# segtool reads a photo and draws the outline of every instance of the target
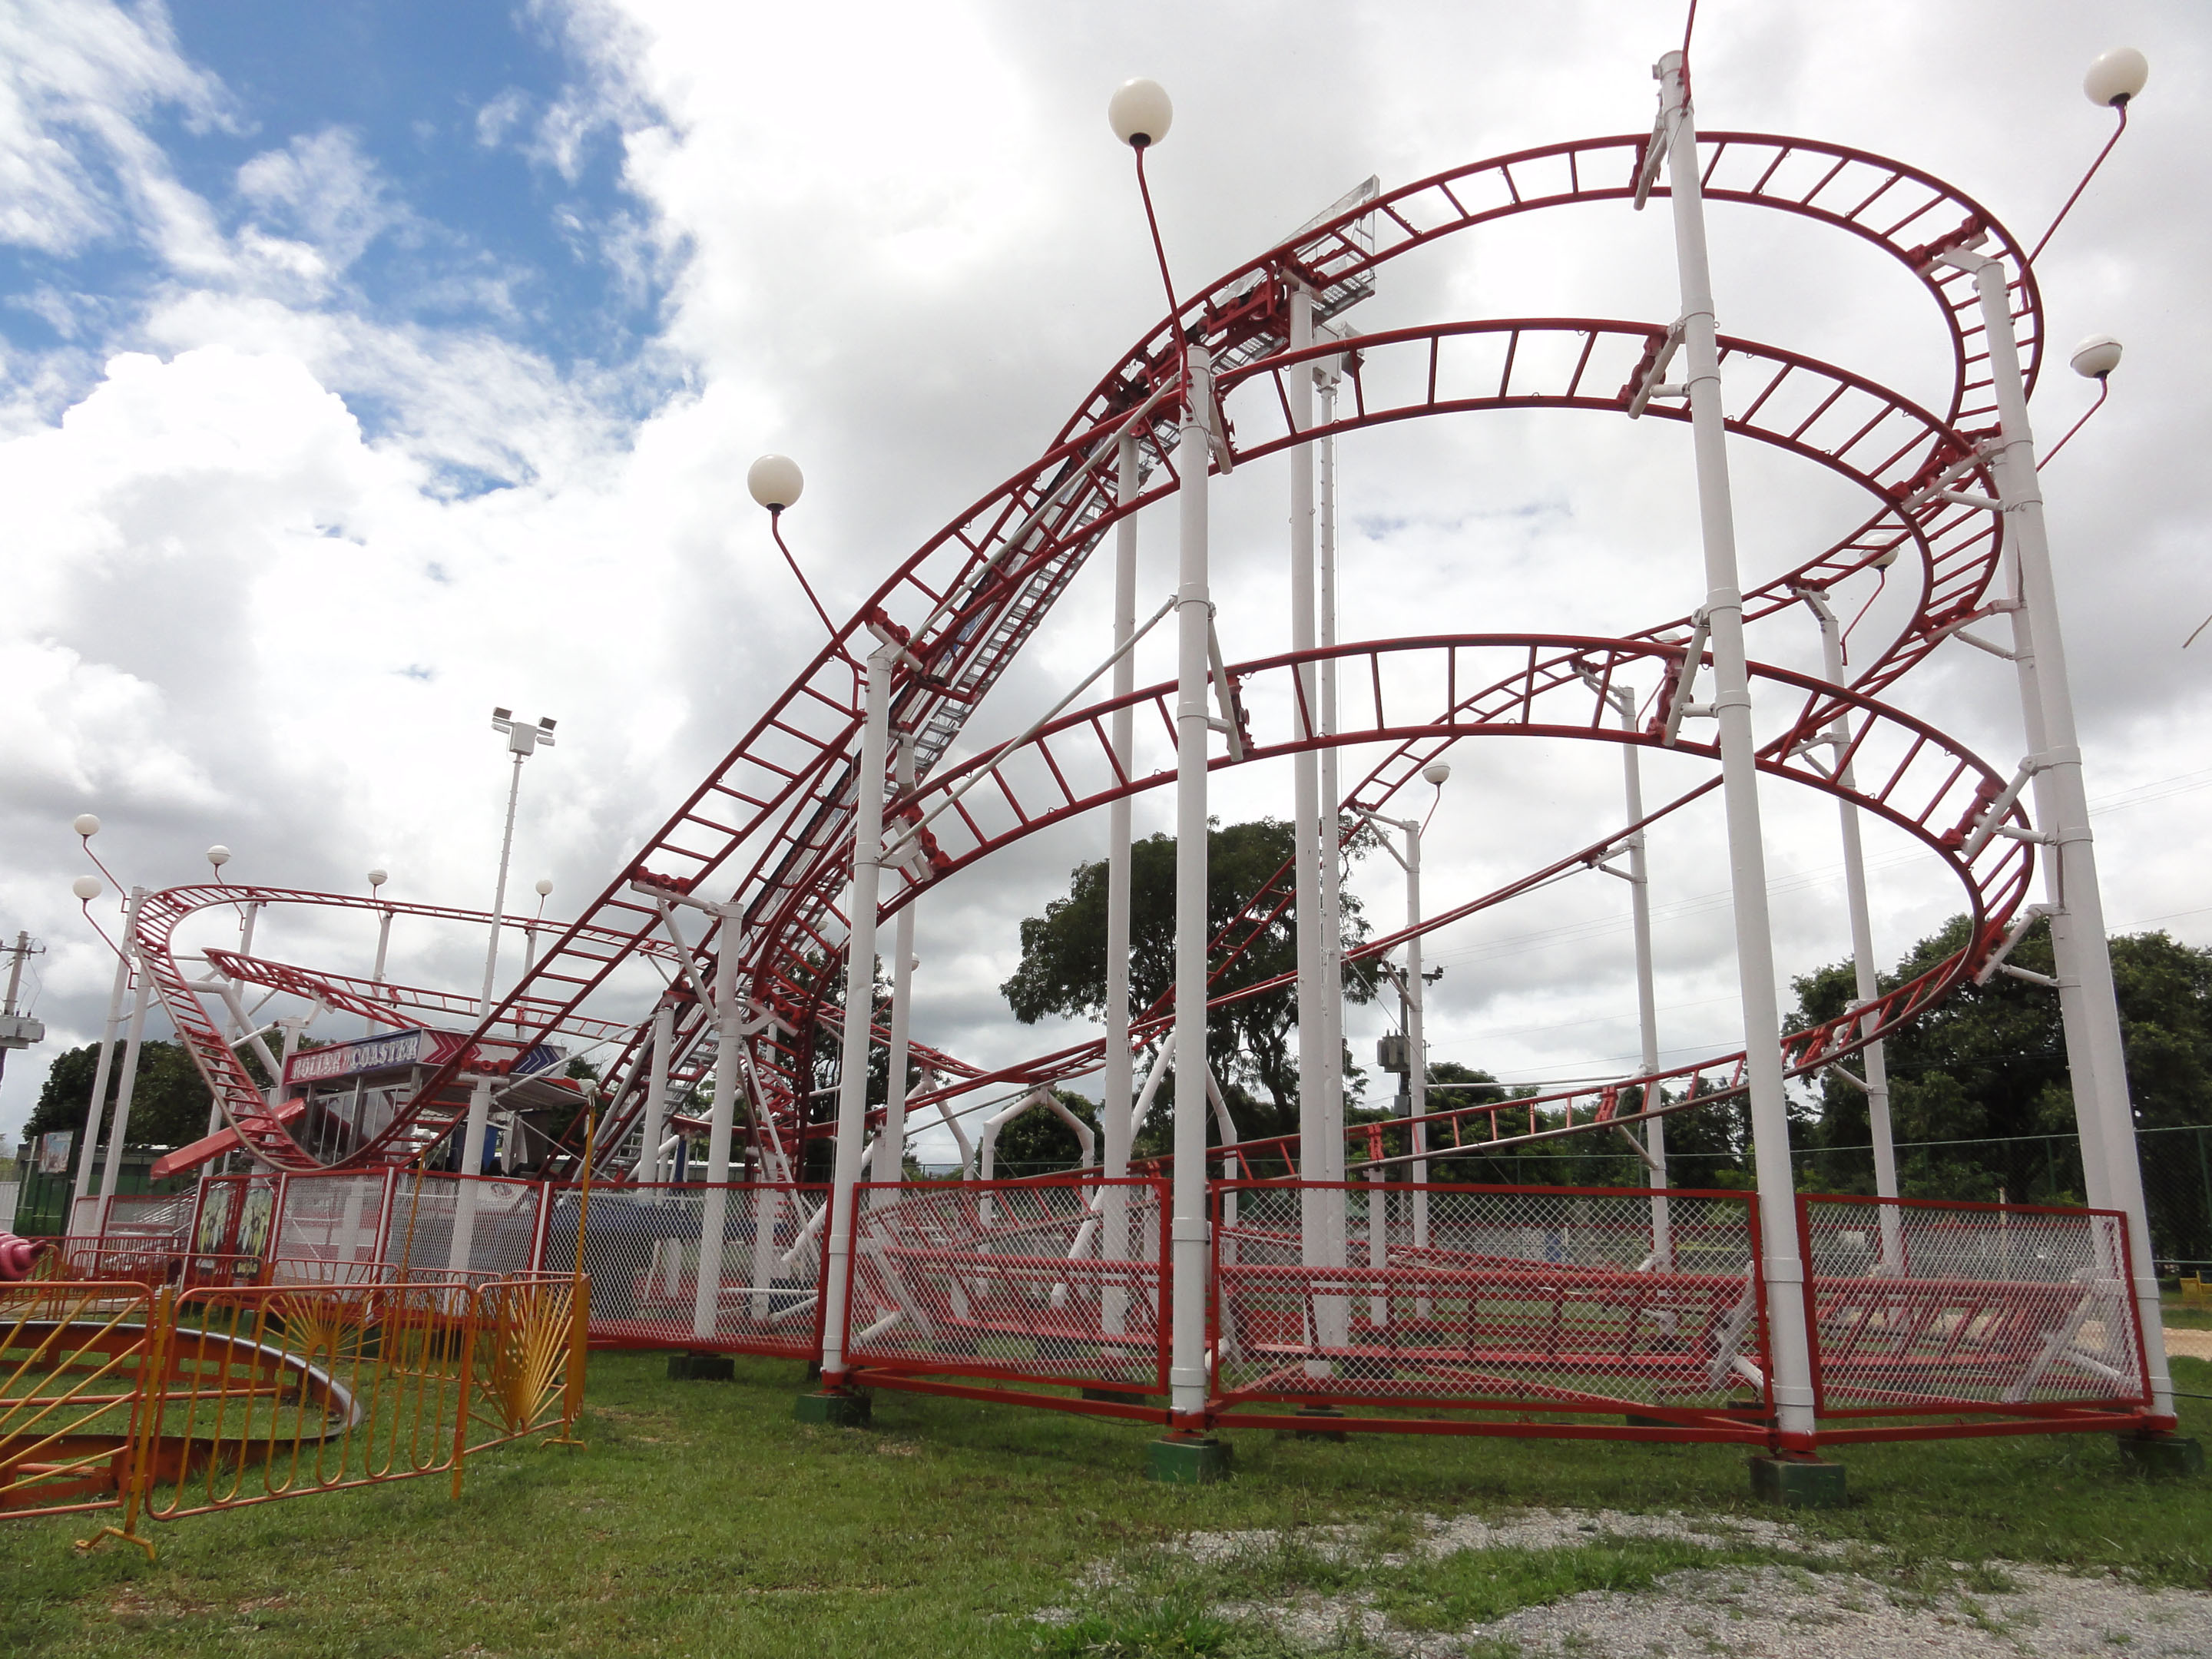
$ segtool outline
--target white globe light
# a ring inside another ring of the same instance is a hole
[[[373,890],[380,888],[389,879],[388,872],[380,867],[371,869],[367,874],[368,880]]]
[[[232,855],[230,850],[225,846],[216,843],[207,849],[206,856],[209,862],[218,870],[230,860]]]
[[[2085,94],[2094,103],[2107,106],[2123,106],[2141,92],[2147,81],[2149,67],[2142,52],[2132,47],[2118,47],[2100,55],[2090,65],[2082,84]]]
[[[554,884],[550,878],[542,878],[535,883],[535,890],[541,897],[550,896],[553,890]]]
[[[803,490],[803,476],[797,464],[787,457],[777,454],[763,455],[751,465],[747,476],[748,489],[757,503],[773,512],[779,512],[794,504]]]
[[[1140,149],[1164,140],[1172,123],[1172,106],[1168,95],[1157,82],[1144,78],[1133,78],[1118,88],[1110,98],[1108,113],[1110,125],[1121,142]]]
[[[1449,763],[1438,759],[1423,768],[1421,775],[1425,781],[1435,786],[1440,787],[1449,778],[1451,768]]]
[[[2115,369],[2121,362],[2123,352],[2121,343],[2108,336],[2095,336],[2084,340],[2075,349],[2070,359],[2071,365],[2076,373],[2086,378],[2102,380]]]
[[[103,890],[102,884],[97,878],[88,875],[77,878],[72,884],[71,890],[74,895],[82,901],[88,902],[100,896]]]
[[[98,833],[101,826],[100,818],[96,815],[88,812],[80,815],[73,820],[73,830],[82,837],[89,837]]]
[[[1886,570],[1896,562],[1900,550],[1897,546],[1891,546],[1881,552],[1871,562],[1872,568]]]

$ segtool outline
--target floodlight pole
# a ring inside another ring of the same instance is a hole
[[[1698,152],[1685,56],[1678,50],[1663,55],[1657,66],[1681,301],[1680,319],[1694,447],[1707,589],[1705,607],[1716,678],[1712,708],[1717,719],[1746,1054],[1745,1067],[1755,1152],[1778,1443],[1785,1450],[1810,1451],[1814,1412],[1803,1261],[1801,1255],[1784,1088],[1751,707],[1712,292],[1705,232]]]
[[[1331,1124],[1327,1095],[1328,1030],[1323,942],[1328,923],[1322,898],[1322,809],[1318,751],[1309,746],[1293,755],[1293,818],[1300,1171],[1299,1206],[1302,1264],[1310,1269],[1343,1266],[1344,1229],[1332,1224],[1345,1206],[1340,1190],[1315,1184],[1333,1181]],[[1312,652],[1316,635],[1313,450],[1302,443],[1289,451],[1291,643],[1293,653]],[[1314,665],[1307,661],[1296,669],[1294,737],[1315,736],[1319,696]],[[1288,349],[1295,355],[1313,343],[1313,295],[1300,283],[1291,290]],[[1287,387],[1290,421],[1294,431],[1305,432],[1314,425],[1314,387],[1311,374],[1292,372]],[[1337,1323],[1338,1299],[1327,1297],[1318,1310],[1326,1324]],[[1326,1362],[1308,1362],[1309,1373],[1326,1374]],[[1334,1344],[1342,1338],[1324,1330],[1323,1340]]]
[[[896,919],[884,1118],[875,1145],[869,1176],[876,1183],[902,1181],[910,1050],[911,1001],[917,898],[902,905]],[[902,793],[912,791],[916,781],[914,738],[910,732],[902,735],[896,769],[896,785]],[[895,1202],[898,1194],[887,1188],[872,1195],[872,1208]]]
[[[659,1181],[660,1151],[665,1131],[672,1047],[674,1040],[674,1004],[665,995],[653,1011],[644,1111],[644,1133],[640,1155],[633,1171],[634,1181]]]
[[[124,1017],[123,1004],[131,983],[136,915],[144,890],[134,887],[126,900],[121,933],[123,945],[118,957],[85,1126],[80,1136],[67,1236],[74,1239],[85,1234],[79,1218],[90,1195],[91,1174],[97,1162],[115,1050]]]
[[[1325,1019],[1322,1100],[1326,1120],[1322,1148],[1301,1148],[1302,1166],[1319,1152],[1328,1159],[1326,1165],[1313,1165],[1312,1179],[1341,1179],[1344,1172],[1343,1016],[1339,756],[1334,743],[1326,743],[1320,752],[1319,787],[1326,818],[1322,826],[1321,868],[1322,1010]],[[1318,442],[1318,634],[1321,648],[1331,653],[1336,643],[1336,477],[1334,434],[1338,359],[1316,365],[1312,376],[1318,391],[1323,433]],[[1326,740],[1337,731],[1338,668],[1334,654],[1322,661],[1318,692],[1320,732]]]
[[[708,1167],[702,1206],[699,1262],[695,1281],[693,1336],[702,1340],[715,1334],[720,1312],[721,1268],[726,1229],[733,1116],[739,1091],[742,1038],[736,991],[738,948],[736,906],[716,906],[715,970],[713,991],[718,1038],[714,1096],[710,1109]],[[755,1227],[774,1225],[770,1194],[764,1188],[755,1207]]]
[[[888,746],[890,681],[899,647],[887,641],[868,655],[865,673],[864,722],[855,783],[853,874],[848,907],[848,962],[826,1273],[823,1295],[822,1374],[826,1388],[839,1387],[846,1369],[845,1328],[856,1185],[866,1120],[883,837],[884,791]]]
[[[1212,396],[1209,352],[1196,342],[1187,346],[1187,370],[1178,444],[1179,518],[1176,942],[1174,1019],[1176,1090],[1171,1238],[1172,1317],[1170,1377],[1171,1425],[1194,1430],[1201,1425],[1208,1386],[1205,1335],[1209,1243],[1206,1165],[1209,921],[1207,910],[1210,600],[1208,561],[1208,410]]]
[[[2038,830],[2049,841],[2045,871],[2062,1018],[2090,1205],[2124,1212],[2133,1258],[2132,1273],[2155,1415],[2172,1416],[2172,1389],[2162,1336],[2162,1318],[2074,711],[2010,295],[2002,260],[1969,246],[1938,257],[1974,276],[1985,332],[2001,436],[1988,452],[2008,527],[2018,607],[2012,612]]]
[[[1654,962],[1648,866],[1638,746],[1632,742],[1623,744],[1625,802],[1628,822],[1634,826],[1626,840],[1638,1012],[1640,1067],[1645,1079],[1656,1077],[1659,1068]],[[1674,1261],[1664,1116],[1654,1115],[1647,1121],[1645,1137],[1647,1184],[1652,1194],[1653,1266],[1660,1272],[1670,1271]],[[1632,689],[1616,684],[1608,692],[1625,732],[1637,730],[1638,701]],[[1647,1097],[1639,1104],[1650,1112],[1664,1102]],[[1660,1085],[1649,1082],[1644,1085],[1647,1097]]]
[[[1870,909],[1857,808],[1846,796],[1838,798],[1847,904],[1853,950],[1856,994],[1862,1006],[1872,1004],[1880,995],[1878,973],[1871,938]],[[1863,1048],[1863,1089],[1867,1103],[1877,1197],[1895,1200],[1899,1194],[1884,1042],[1876,1038]],[[1820,627],[1826,678],[1838,688],[1845,684],[1841,625],[1822,592],[1809,588],[1800,591]],[[1846,791],[1855,788],[1855,771],[1849,757],[1851,733],[1849,718],[1840,708],[1826,732],[1837,765],[1836,781]],[[1881,1212],[1881,1267],[1886,1273],[1900,1273],[1904,1264],[1901,1220],[1896,1207],[1885,1206]]]
[[[493,728],[507,737],[513,763],[478,1017],[480,1022],[489,1018],[493,1006],[493,992],[504,915],[504,896],[507,878],[523,762],[539,746],[553,746],[552,721],[529,722],[514,719],[505,708],[494,713]],[[468,1155],[481,1155],[480,1145]]]
[[[1109,1182],[1127,1176],[1133,1136],[1133,1057],[1129,1040],[1129,972],[1132,891],[1132,801],[1119,793],[1108,809],[1108,875],[1104,1064],[1103,1081],[1102,1172]],[[1131,696],[1135,685],[1135,652],[1127,648],[1135,631],[1138,526],[1136,514],[1127,511],[1116,524],[1113,638],[1117,654],[1112,672],[1113,696],[1118,701]],[[1108,1185],[1101,1194],[1102,1260],[1120,1261],[1128,1256],[1127,1188]],[[1125,430],[1117,442],[1116,499],[1125,508],[1138,497],[1142,484],[1136,434]],[[1133,757],[1133,708],[1121,707],[1110,716],[1109,740],[1118,775],[1128,776]],[[1127,1315],[1127,1291],[1110,1285],[1102,1302],[1102,1319],[1109,1334],[1120,1334]]]

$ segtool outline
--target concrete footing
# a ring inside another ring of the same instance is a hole
[[[2116,1439],[2124,1460],[2134,1471],[2148,1475],[2198,1475],[2205,1471],[2205,1455],[2199,1440],[2169,1435],[2121,1435]]]
[[[795,1401],[794,1416],[799,1422],[846,1427],[866,1426],[872,1420],[872,1402],[867,1395],[827,1390],[799,1395]]]
[[[1151,1480],[1170,1484],[1211,1484],[1226,1478],[1231,1468],[1231,1447],[1215,1437],[1193,1435],[1170,1435],[1149,1443],[1146,1474]]]
[[[1792,1508],[1842,1508],[1847,1502],[1844,1466],[1818,1458],[1781,1456],[1761,1454],[1751,1457],[1749,1469],[1753,1494],[1759,1499]]]
[[[687,1352],[671,1355],[667,1363],[667,1376],[670,1380],[732,1381],[734,1375],[733,1360],[727,1355],[701,1352]]]

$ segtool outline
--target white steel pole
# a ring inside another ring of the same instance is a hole
[[[732,907],[723,907],[715,936],[714,1008],[718,1038],[714,1097],[710,1109],[708,1168],[702,1207],[699,1261],[694,1291],[693,1336],[702,1340],[715,1334],[720,1313],[722,1261],[728,1208],[732,1127],[740,1088],[740,1023],[737,1009],[738,921]],[[753,1218],[756,1230],[773,1224],[774,1208],[765,1190],[758,1194]]]
[[[1341,1179],[1345,1165],[1342,1144],[1345,1103],[1343,1084],[1343,1024],[1339,754],[1334,744],[1326,744],[1320,752],[1320,797],[1327,817],[1322,827],[1321,876],[1323,1009],[1326,1017],[1322,1095],[1326,1121],[1323,1139],[1328,1150],[1326,1170],[1316,1167],[1315,1178]],[[1326,432],[1319,441],[1318,608],[1319,646],[1325,650],[1333,648],[1337,640],[1336,567],[1336,476],[1334,437]],[[1325,739],[1337,732],[1338,665],[1330,657],[1322,661],[1319,678],[1320,731]],[[1334,424],[1337,378],[1333,359],[1329,368],[1316,372],[1323,426]]]
[[[478,1016],[480,1020],[488,1018],[493,1006],[493,991],[503,921],[504,894],[507,883],[524,753],[514,752],[509,795],[507,808]]]
[[[1628,822],[1638,826],[1630,835],[1628,847],[1639,1028],[1639,1054],[1642,1073],[1648,1079],[1657,1073],[1659,1064],[1646,836],[1640,822],[1644,816],[1638,746],[1632,743],[1623,744],[1625,797]],[[1654,1115],[1646,1127],[1647,1181],[1651,1192],[1654,1267],[1658,1272],[1672,1270],[1671,1201],[1664,1195],[1668,1186],[1665,1118]],[[1638,702],[1632,690],[1615,686],[1613,694],[1624,731],[1635,730]],[[1649,1099],[1641,1103],[1647,1110],[1662,1103]],[[1657,1089],[1656,1084],[1646,1084],[1647,1091]]]
[[[1668,168],[1707,586],[1705,609],[1714,662],[1715,691],[1746,1049],[1746,1074],[1754,1144],[1778,1431],[1785,1449],[1808,1450],[1815,1419],[1803,1267],[1798,1236],[1761,824],[1713,301],[1705,234],[1698,155],[1684,54],[1673,51],[1659,60],[1662,112],[1671,124]]]
[[[653,1012],[644,1113],[644,1132],[640,1153],[632,1174],[638,1182],[659,1180],[659,1161],[665,1129],[667,1097],[675,1012],[673,1003],[664,998]]]
[[[904,903],[896,918],[885,1110],[870,1171],[871,1179],[880,1183],[902,1182],[910,1048],[911,1000],[917,899]],[[915,742],[910,732],[901,738],[896,779],[901,792],[911,790],[915,781]],[[886,1189],[875,1194],[872,1208],[893,1202],[898,1194]]]
[[[1329,1027],[1322,943],[1328,923],[1322,896],[1320,753],[1306,748],[1293,756],[1293,817],[1300,1171],[1307,1183],[1333,1180],[1328,1153],[1331,1120],[1326,1097]],[[1311,446],[1302,444],[1289,451],[1291,642],[1292,652],[1310,652],[1316,643],[1314,465]],[[1308,1183],[1299,1189],[1301,1261],[1309,1268],[1342,1265],[1332,1250],[1330,1194]],[[1320,700],[1315,669],[1308,664],[1296,670],[1297,737],[1313,736]],[[1290,293],[1289,351],[1307,349],[1313,339],[1313,295],[1301,284]],[[1314,388],[1310,374],[1293,372],[1288,383],[1289,416],[1293,430],[1304,431],[1314,424]],[[1335,1309],[1331,1297],[1323,1316]]]
[[[372,983],[380,985],[384,982],[386,968],[389,940],[394,913],[391,908],[386,906],[380,918],[377,945],[372,975]],[[378,1024],[373,1018],[364,1018],[364,1035],[374,1036]]]
[[[1133,1055],[1128,1037],[1132,884],[1132,801],[1125,795],[1109,805],[1108,892],[1102,1169],[1109,1182],[1127,1176],[1133,1136]],[[1137,516],[1129,513],[1116,526],[1113,641],[1118,654],[1113,668],[1112,690],[1116,699],[1128,696],[1135,687],[1135,652],[1127,648],[1135,629],[1138,538]],[[1128,1190],[1109,1185],[1102,1194],[1102,1260],[1120,1261],[1128,1255]],[[1134,500],[1142,485],[1135,434],[1124,432],[1118,443],[1117,500],[1125,504]],[[1133,710],[1125,707],[1109,717],[1109,742],[1119,774],[1127,776],[1133,762]],[[1118,1334],[1127,1315],[1127,1291],[1110,1286],[1101,1307],[1105,1330]]]
[[[112,1200],[116,1194],[143,1047],[145,1024],[153,991],[151,976],[134,936],[131,942],[137,969],[137,994],[130,1018],[103,1166],[100,1198],[102,1215],[112,1212]],[[134,896],[143,896],[143,890],[134,890]]]
[[[1179,434],[1179,514],[1177,748],[1173,1208],[1171,1224],[1172,1326],[1170,1374],[1171,1421],[1186,1424],[1203,1413],[1208,1383],[1205,1347],[1208,1242],[1206,1176],[1208,968],[1208,678],[1211,617],[1208,562],[1208,444],[1206,411],[1212,398],[1209,353],[1194,342],[1187,348],[1187,388]]]
[[[825,1386],[836,1387],[843,1373],[848,1267],[852,1250],[854,1192],[866,1119],[883,834],[884,788],[887,756],[890,680],[896,647],[886,644],[867,658],[864,725],[855,788],[853,877],[848,909],[849,937],[827,1268],[823,1299],[822,1372]]]
[[[453,1216],[449,1237],[448,1267],[458,1270],[469,1268],[472,1253],[477,1188],[471,1177],[480,1174],[494,1084],[489,1076],[477,1076],[471,1090],[462,1143],[459,1173],[462,1177],[457,1183]]]
[[[74,1238],[87,1231],[79,1223],[79,1211],[89,1198],[93,1170],[97,1164],[106,1111],[106,1097],[118,1035],[123,1021],[123,1004],[131,978],[131,950],[137,912],[144,890],[134,887],[127,899],[122,925],[123,948],[118,954],[85,1125],[80,1135],[68,1235]]]
[[[1422,937],[1419,930],[1422,920],[1421,872],[1421,829],[1418,819],[1404,822],[1406,838],[1407,924],[1411,931],[1407,940],[1405,1010],[1412,1150],[1419,1154],[1426,1152],[1426,1128],[1421,1119],[1425,1111],[1425,1059]],[[1410,1169],[1415,1188],[1412,1201],[1413,1246],[1425,1250],[1430,1243],[1429,1194],[1419,1188],[1429,1180],[1426,1158],[1416,1158]],[[1424,1297],[1423,1317],[1428,1316]]]
[[[1838,805],[1848,914],[1852,941],[1856,995],[1861,1004],[1871,1004],[1880,994],[1877,963],[1873,951],[1869,902],[1858,812],[1850,800],[1839,799]],[[1884,1042],[1878,1039],[1864,1046],[1863,1065],[1877,1197],[1893,1200],[1899,1195]],[[1820,623],[1826,678],[1839,688],[1846,682],[1839,621],[1822,594],[1807,589],[1806,599]],[[1899,1212],[1892,1206],[1881,1210],[1882,1270],[1894,1275],[1903,1267],[1902,1228]],[[1852,734],[1849,718],[1839,710],[1827,732],[1838,766],[1836,781],[1844,790],[1855,787],[1854,768],[1847,757]]]
[[[2027,627],[2019,648],[2040,708],[2042,731],[2034,762],[2039,828],[2056,839],[2045,865],[2052,939],[2077,1118],[2085,1149],[2096,1146],[2105,1192],[2092,1185],[2090,1202],[2125,1213],[2154,1413],[2171,1416],[2172,1394],[2106,927],[2033,439],[2007,283],[2002,262],[1983,255],[1973,262],[2002,433],[1994,469],[2005,510],[2022,609],[2014,616]]]

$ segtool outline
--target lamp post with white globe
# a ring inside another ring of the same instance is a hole
[[[2034,821],[2051,841],[2041,862],[2061,1016],[2089,1204],[2125,1213],[2154,1412],[2170,1416],[2173,1395],[2161,1336],[2162,1320],[2081,755],[2015,321],[2005,263],[1972,234],[1935,255],[1936,262],[1972,276],[1981,313],[1999,431],[1984,453],[2008,529],[2014,648],[2027,745],[2019,775],[2032,793]],[[2124,48],[2098,59],[2084,85],[2091,100],[2125,111],[2148,74],[2140,54]],[[2118,363],[2118,343],[2100,340],[2075,353],[2089,365],[2083,372],[2100,380]],[[1972,858],[1996,830],[1994,817],[1984,820],[1962,850]],[[1981,973],[2024,974],[2000,957]],[[2101,1268],[2122,1277],[2122,1256],[2115,1248]]]

